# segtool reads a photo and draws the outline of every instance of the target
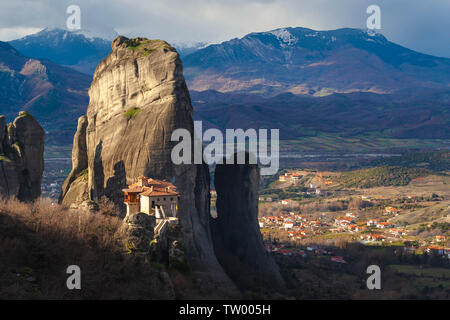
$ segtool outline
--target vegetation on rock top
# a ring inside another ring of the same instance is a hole
[[[25,111],[21,111],[19,114],[18,118],[29,117],[31,117],[31,114],[29,112]]]
[[[149,55],[157,49],[161,47],[167,50],[169,49],[173,49],[168,43],[164,41],[159,39],[151,40],[143,38],[137,38],[133,39],[129,39],[125,41],[126,46],[127,44],[127,49],[137,52],[141,52],[145,56]]]

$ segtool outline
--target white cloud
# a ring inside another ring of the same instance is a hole
[[[165,39],[170,42],[188,42],[197,41],[218,42],[241,36],[251,32],[272,30],[279,27],[300,26],[321,30],[348,27],[364,28],[366,24],[366,8],[375,3],[382,8],[382,33],[393,41],[420,51],[425,51],[433,54],[450,56],[450,46],[447,32],[450,28],[448,16],[450,9],[450,1],[436,0],[302,0],[154,0],[147,1],[139,0],[57,0],[9,0],[0,2],[0,28],[8,28],[12,30],[18,27],[36,28],[64,26],[67,15],[65,11],[68,5],[76,3],[82,10],[82,27],[93,29],[99,27],[106,28],[115,28],[118,32],[130,36],[142,36]]]
[[[42,28],[21,27],[15,27],[11,28],[0,28],[0,41],[8,41],[23,37],[27,35],[35,33],[40,31]]]

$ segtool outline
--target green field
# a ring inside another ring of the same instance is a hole
[[[420,277],[424,277],[440,279],[445,279],[450,282],[450,269],[440,268],[420,268],[419,266],[407,265],[390,265],[389,267],[394,271],[400,274],[411,276]]]
[[[319,133],[314,136],[307,136],[299,138],[295,140],[285,140],[281,141],[281,149],[284,151],[343,151],[366,152],[376,150],[391,150],[395,149],[399,150],[416,149],[436,149],[450,146],[450,141],[447,139],[404,139],[384,138],[377,135],[366,135],[350,137],[342,137],[337,135],[333,135],[325,133]]]

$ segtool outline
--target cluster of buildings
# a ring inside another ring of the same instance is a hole
[[[259,224],[260,228],[274,228],[282,230],[287,233],[288,236],[293,239],[301,240],[314,235],[319,235],[324,233],[325,228],[328,224],[320,220],[308,220],[306,216],[297,214],[292,212],[288,215],[275,216],[259,217]]]
[[[72,164],[71,162],[71,158],[60,158],[56,159],[45,159],[44,171],[43,173],[41,187],[42,196],[53,200],[57,200],[61,192],[61,188],[70,170]]]
[[[303,176],[301,173],[297,172],[287,172],[282,175],[279,175],[279,181],[282,182],[296,182],[300,180]]]
[[[389,206],[385,208],[385,214],[390,215],[398,215],[400,212],[400,210],[396,208]]]
[[[401,238],[407,235],[406,231],[402,229],[396,228],[394,224],[389,222],[384,222],[374,219],[370,219],[366,221],[358,221],[358,216],[350,212],[343,217],[338,217],[333,220],[329,217],[309,218],[305,215],[291,213],[286,215],[259,217],[259,224],[260,228],[277,229],[286,233],[288,237],[294,240],[301,240],[310,237],[327,233],[358,233],[377,229],[379,230],[361,238],[362,239],[372,241],[383,241],[387,238]]]
[[[434,241],[432,242],[436,245],[430,246],[426,248],[426,252],[430,254],[433,254],[445,257],[449,259],[450,259],[450,248],[447,248],[441,245],[447,241],[447,237],[443,235],[436,235]]]
[[[430,254],[441,256],[444,258],[446,258],[450,259],[450,248],[447,248],[439,246],[430,246],[426,248],[426,252]]]
[[[376,219],[360,220],[357,214],[349,212],[343,217],[337,217],[333,219],[328,216],[314,217],[290,212],[289,214],[274,216],[259,217],[259,225],[267,241],[272,241],[272,237],[268,237],[271,233],[270,229],[275,229],[279,232],[277,235],[283,234],[292,241],[308,239],[318,235],[333,233],[349,233],[357,235],[362,243],[372,242],[376,243],[395,242],[399,240],[408,240],[408,234],[406,230],[401,228],[396,227],[393,223]],[[447,237],[443,235],[437,235],[432,242],[433,246],[426,246],[428,242],[422,241],[419,251],[425,251],[431,254],[439,255],[450,259],[450,249],[443,246],[447,242]],[[265,245],[268,252],[276,253],[293,256],[304,256],[306,250],[290,249],[286,248],[281,245],[275,246],[270,243]],[[324,249],[318,248],[314,248],[310,250],[322,254]],[[415,251],[419,248],[411,248]]]
[[[347,264],[347,263],[342,256],[336,256],[333,251],[326,247],[308,246],[304,248],[290,248],[285,245],[281,244],[274,244],[269,242],[265,242],[265,247],[267,252],[273,254],[277,254],[285,256],[291,256],[306,257],[307,253],[317,255],[326,255],[331,256],[330,261],[337,263],[343,264]]]
[[[287,248],[285,245],[281,244],[275,244],[267,242],[265,242],[265,248],[268,253],[272,253],[279,254],[286,256],[295,256],[306,257],[306,253],[303,249],[293,248]]]

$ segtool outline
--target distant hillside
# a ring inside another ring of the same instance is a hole
[[[338,179],[338,182],[345,187],[363,188],[367,188],[385,186],[403,186],[408,184],[412,179],[429,175],[431,172],[428,170],[420,168],[410,168],[398,167],[385,166],[358,170],[343,173]]]
[[[440,147],[450,138],[450,60],[421,54],[394,44],[381,35],[372,35],[362,30],[342,29],[331,31],[318,31],[302,28],[287,28],[259,33],[252,33],[242,38],[204,47],[203,43],[189,45],[179,44],[178,48],[183,60],[184,72],[190,91],[197,120],[204,120],[204,127],[227,128],[279,128],[281,140],[294,140],[305,137],[321,139],[325,135],[333,146],[341,146],[341,138],[369,141],[364,150],[370,150],[370,139],[441,139]],[[46,60],[35,59],[41,57],[91,74],[95,67],[111,49],[109,40],[59,29],[45,29],[39,33],[9,42],[21,50],[15,50],[4,42],[0,46],[0,104],[2,112],[11,117],[22,109],[29,110],[45,128],[51,144],[71,144],[77,119],[85,110],[88,103],[87,90],[92,78]],[[321,141],[310,140],[317,145]],[[414,145],[421,147],[420,141]],[[24,56],[35,57],[30,60]]]
[[[370,137],[377,137],[402,139],[406,138],[429,139],[450,139],[450,90],[424,90],[407,90],[388,95],[358,92],[346,94],[335,94],[323,97],[313,97],[303,96],[286,93],[271,97],[262,97],[258,95],[247,94],[225,93],[214,91],[197,92],[190,90],[195,112],[194,117],[199,120],[203,120],[205,126],[222,129],[229,128],[271,128],[280,129],[280,139],[289,140],[296,139],[300,137],[316,137],[324,133],[336,136],[336,143],[339,144],[339,137],[350,137],[366,136],[370,142]]]
[[[399,224],[405,224],[412,225],[425,223],[428,224],[432,224],[433,222],[440,223],[450,223],[450,201],[444,201],[442,202],[430,207],[421,208],[393,218],[389,221]]]
[[[0,41],[0,113],[6,116],[10,120],[21,110],[30,111],[47,132],[46,136],[49,142],[60,144],[71,144],[76,127],[76,119],[85,111],[88,104],[87,90],[91,81],[91,77],[70,68],[64,67],[46,60],[39,60],[26,57],[7,43]]]
[[[378,159],[370,163],[370,166],[379,166],[388,165],[392,166],[415,167],[422,167],[430,170],[437,171],[443,171],[450,170],[450,151],[439,151],[437,152],[420,152],[404,154],[404,155],[386,158]]]
[[[272,95],[284,92],[320,96],[338,92],[352,92],[357,91],[383,93],[391,93],[402,89],[422,87],[431,88],[446,88],[450,83],[450,59],[436,57],[416,52],[393,43],[380,34],[374,34],[358,29],[341,29],[329,31],[319,31],[303,28],[283,28],[265,32],[251,33],[240,39],[234,39],[218,44],[208,46],[184,57],[185,75],[190,89],[198,91],[213,90],[228,92],[254,93]]]
[[[51,29],[47,28],[39,32],[16,40],[8,42],[14,47],[26,56],[38,59],[50,60],[55,63],[71,67],[78,71],[91,75],[100,61],[107,56],[111,49],[111,41],[114,39],[105,39],[95,36],[88,36],[81,32],[73,32],[61,29]]]

